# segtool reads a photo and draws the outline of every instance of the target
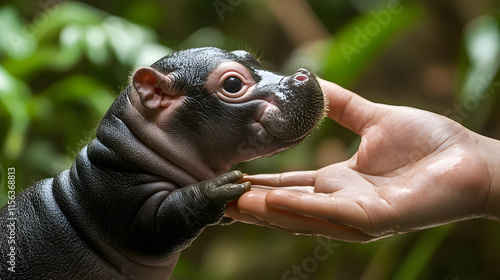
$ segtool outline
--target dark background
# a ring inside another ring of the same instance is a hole
[[[478,133],[500,139],[500,78],[498,74],[500,49],[499,2],[483,0],[473,1],[348,1],[292,0],[140,1],[122,0],[100,1],[20,0],[0,3],[0,160],[2,180],[0,184],[0,205],[6,203],[5,173],[8,167],[16,167],[18,192],[39,179],[52,176],[71,165],[76,152],[92,138],[94,129],[114,98],[127,83],[128,76],[135,67],[149,64],[169,52],[190,47],[215,46],[230,50],[245,49],[257,55],[266,67],[275,71],[292,72],[300,66],[305,66],[324,78],[340,84],[373,101],[420,108],[450,117]],[[171,279],[499,279],[500,231],[498,223],[476,220],[426,230],[368,244],[353,244],[337,242],[327,250],[323,246],[325,240],[241,224],[207,229],[182,255]],[[332,121],[328,120],[300,146],[275,157],[238,165],[239,170],[249,173],[264,173],[311,169],[347,159],[356,151],[360,138]],[[322,249],[327,259],[318,259],[314,252]]]

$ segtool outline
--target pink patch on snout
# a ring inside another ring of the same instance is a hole
[[[308,80],[309,79],[308,76],[299,74],[300,75],[295,76],[295,78],[298,82],[299,81],[303,82]]]

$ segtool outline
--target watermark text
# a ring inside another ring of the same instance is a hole
[[[7,250],[7,269],[11,272],[15,272],[16,266],[16,230],[17,222],[16,191],[16,169],[13,167],[9,167],[7,170],[7,178],[8,188],[7,195],[8,199],[7,208],[8,216],[6,226],[8,239],[7,242],[8,246]]]

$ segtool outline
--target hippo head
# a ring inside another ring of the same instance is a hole
[[[198,48],[175,52],[159,60],[149,67],[137,69],[132,79],[133,92],[137,92],[142,105],[135,105],[145,118],[155,123],[186,156],[186,161],[201,161],[207,164],[217,173],[226,172],[233,164],[264,156],[269,156],[294,146],[303,140],[315,127],[323,116],[325,109],[325,99],[315,76],[305,69],[300,69],[288,76],[265,70],[259,62],[248,52],[239,50],[230,52],[215,48]]]

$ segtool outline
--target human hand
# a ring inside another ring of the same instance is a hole
[[[320,235],[336,239],[357,242],[366,242],[389,236],[460,220],[481,217],[499,218],[500,190],[498,174],[500,167],[500,142],[474,133],[448,118],[417,109],[372,103],[332,83],[321,79],[320,83],[330,105],[329,117],[357,133],[363,138],[358,151],[351,159],[313,171],[290,172],[281,174],[257,175],[244,177],[252,183],[253,189],[228,207],[226,215],[237,220],[282,229],[296,233]],[[266,189],[259,189],[258,185],[264,185]]]

